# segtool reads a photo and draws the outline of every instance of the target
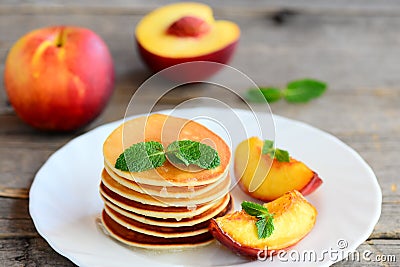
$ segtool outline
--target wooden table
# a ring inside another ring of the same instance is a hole
[[[216,17],[228,19],[238,23],[242,31],[240,44],[231,65],[247,74],[259,85],[283,85],[290,80],[306,77],[317,78],[328,82],[330,88],[323,97],[307,104],[293,105],[283,101],[270,105],[274,113],[305,122],[333,134],[355,149],[371,165],[377,176],[383,193],[382,215],[371,236],[359,247],[360,251],[369,250],[375,255],[394,255],[398,263],[342,261],[335,266],[398,266],[400,261],[400,194],[397,188],[399,179],[400,122],[400,5],[395,1],[353,1],[349,4],[345,1],[302,1],[245,1],[209,1],[214,8]],[[4,89],[0,91],[0,266],[74,266],[69,260],[56,253],[36,231],[28,212],[28,192],[36,172],[52,153],[73,138],[102,124],[122,118],[132,94],[150,74],[138,57],[134,43],[133,33],[136,23],[149,11],[165,1],[67,1],[16,1],[2,0],[0,4],[0,73],[4,72],[4,63],[8,50],[16,40],[26,32],[39,27],[57,24],[72,24],[90,28],[99,34],[109,46],[115,62],[116,74],[115,92],[109,104],[100,117],[86,128],[74,133],[58,134],[49,134],[36,131],[20,121],[9,104]],[[190,97],[203,95],[213,97],[220,93],[216,90],[193,86],[193,88],[179,91],[168,95],[161,99],[156,109],[170,108]],[[149,91],[148,96],[136,109],[139,114],[151,101],[158,91]],[[243,104],[237,97],[229,96],[226,101],[233,106],[242,108]]]

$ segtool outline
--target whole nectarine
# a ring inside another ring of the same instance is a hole
[[[43,130],[67,131],[76,129],[88,123],[98,116],[105,106],[112,93],[114,85],[114,68],[112,58],[106,45],[102,39],[92,31],[84,28],[65,26],[57,26],[34,30],[26,34],[17,41],[11,49],[6,59],[4,76],[5,86],[9,99],[17,114],[21,119],[36,128]]]

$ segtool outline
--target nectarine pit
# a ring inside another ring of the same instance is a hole
[[[169,26],[167,30],[167,34],[172,35],[179,37],[199,37],[204,34],[208,32],[211,28],[209,24],[205,21],[204,20],[194,16],[184,16],[174,22]]]

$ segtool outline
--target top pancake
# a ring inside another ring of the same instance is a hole
[[[152,114],[154,115],[140,117],[127,121],[114,130],[105,141],[103,147],[103,151],[105,163],[118,175],[127,179],[135,181],[140,180],[140,182],[150,185],[163,186],[196,186],[209,184],[214,182],[223,177],[230,163],[231,153],[229,148],[222,138],[204,126],[196,122],[190,120],[159,114]],[[171,143],[177,140],[191,140],[204,143],[216,149],[220,158],[220,165],[213,169],[194,172],[190,172],[177,168],[167,161],[162,166],[155,169],[139,172],[128,172],[119,170],[114,167],[117,159],[124,150],[134,144],[146,141],[157,141],[162,143],[165,149]]]

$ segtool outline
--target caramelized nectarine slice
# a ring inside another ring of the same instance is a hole
[[[256,224],[257,218],[253,216],[248,215],[244,210],[235,212],[212,220],[210,224],[210,231],[215,238],[224,245],[235,252],[245,256],[253,257],[262,256],[266,253],[269,255],[280,250],[285,250],[295,245],[311,231],[316,221],[317,212],[313,205],[308,202],[298,191],[294,190],[287,193],[275,200],[264,205],[273,216],[274,229],[272,233],[269,237],[262,239],[258,239]]]
[[[312,192],[321,185],[322,181],[318,175],[303,163],[290,157],[290,162],[280,162],[275,159],[271,159],[269,155],[262,153],[263,141],[256,137],[252,137],[239,144],[235,152],[235,163],[234,161],[235,176],[238,181],[240,186],[246,193],[255,198],[265,201],[271,201],[281,196],[285,193],[291,190],[297,190],[306,195]]]

